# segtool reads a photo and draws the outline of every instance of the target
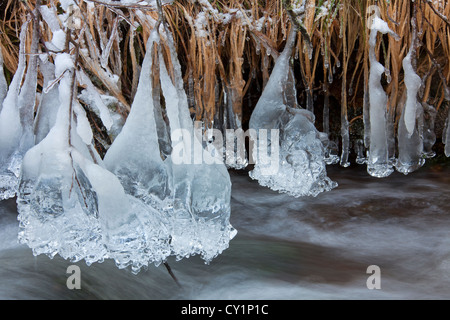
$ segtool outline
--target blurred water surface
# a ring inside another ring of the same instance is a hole
[[[83,262],[76,263],[81,269],[81,290],[70,290],[66,287],[67,269],[72,263],[57,256],[53,259],[43,256],[34,257],[29,248],[17,243],[18,222],[14,199],[0,202],[0,299],[271,299],[450,299],[450,169],[439,167],[427,168],[406,176],[396,173],[385,179],[372,178],[360,167],[346,169],[329,167],[329,175],[340,187],[314,198],[295,198],[273,192],[251,180],[245,172],[231,172],[233,186],[231,223],[239,231],[227,250],[206,266],[198,256],[180,261],[169,260],[169,264],[182,286],[178,287],[163,266],[153,266],[135,276],[128,270],[118,270],[112,261],[88,266]],[[366,272],[368,265],[378,265],[381,270],[381,290],[367,290],[366,281],[369,276]]]

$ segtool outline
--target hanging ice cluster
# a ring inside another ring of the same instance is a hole
[[[424,134],[423,130],[424,126],[424,119],[423,108],[417,98],[418,92],[422,84],[422,80],[415,72],[411,63],[411,50],[403,61],[403,67],[405,72],[406,100],[402,112],[398,128],[398,158],[396,164],[396,169],[400,172],[407,174],[416,170],[425,164],[424,149],[424,142],[423,140]]]
[[[334,188],[338,185],[329,179],[326,172],[325,154],[323,143],[326,139],[325,135],[318,132],[314,125],[314,115],[307,110],[295,108],[296,104],[295,85],[290,74],[291,70],[290,63],[291,56],[297,34],[294,29],[289,36],[285,49],[277,60],[269,80],[258,102],[250,120],[250,128],[257,130],[258,134],[258,146],[253,154],[256,163],[254,169],[250,172],[250,176],[261,184],[279,192],[284,192],[296,197],[303,196],[316,196],[320,193]],[[277,161],[275,165],[264,160],[263,150],[270,151],[270,157],[273,158],[278,149],[280,153],[275,157]],[[270,129],[271,134],[266,136],[261,135]]]
[[[387,112],[388,98],[381,84],[381,77],[385,69],[376,59],[375,52],[377,33],[389,34],[398,40],[398,36],[389,28],[387,23],[378,17],[375,17],[371,26],[369,58],[370,62],[369,93],[370,114],[369,112],[370,124],[365,131],[369,131],[370,141],[367,163],[367,170],[372,176],[382,178],[390,175],[395,169],[403,174],[407,174],[417,170],[425,164],[425,159],[436,156],[432,149],[436,139],[436,135],[434,131],[434,126],[437,112],[435,108],[418,99],[423,84],[422,80],[415,70],[412,62],[415,58],[415,51],[417,39],[414,30],[409,51],[402,64],[404,74],[405,92],[397,107],[401,110],[401,115],[398,123],[397,140],[398,151],[395,155],[395,139],[393,130],[394,124],[394,119],[390,119]],[[417,28],[415,18],[411,22],[413,30]],[[445,141],[445,131],[443,137]]]
[[[153,21],[154,28],[148,40],[135,97],[126,121],[109,106],[125,102],[115,93],[116,99],[100,91],[77,61],[78,55],[92,63],[91,67],[101,74],[107,88],[120,91],[116,76],[107,67],[114,40],[101,39],[102,53],[95,58],[86,54],[86,43],[99,52],[89,28],[79,29],[67,39],[71,6],[76,5],[73,0],[60,0],[61,8],[67,12],[57,15],[55,9],[45,5],[35,9],[34,18],[22,25],[18,67],[8,88],[3,71],[3,57],[0,51],[0,200],[17,196],[20,226],[19,240],[30,247],[35,254],[59,255],[73,261],[85,260],[89,264],[112,258],[120,268],[131,266],[134,273],[152,263],[158,265],[170,256],[180,259],[199,254],[207,263],[226,249],[236,232],[230,224],[231,180],[222,158],[223,144],[214,144],[215,132],[204,134],[192,121],[187,97],[172,35],[161,21]],[[249,176],[265,187],[294,196],[315,196],[338,186],[327,177],[326,164],[336,163],[337,157],[327,136],[329,132],[329,99],[324,100],[324,134],[315,129],[311,95],[307,98],[309,110],[299,109],[291,60],[298,32],[292,27],[284,50],[276,60],[275,66],[250,119],[250,137],[255,143],[249,153],[255,165]],[[423,83],[414,67],[414,38],[409,53],[403,61],[405,93],[398,107],[401,112],[397,130],[398,153],[395,152],[394,124],[388,111],[388,98],[381,83],[382,75],[387,70],[376,58],[378,32],[398,37],[381,18],[375,17],[372,23],[369,44],[370,75],[367,80],[364,109],[365,139],[356,141],[357,163],[366,163],[369,174],[376,177],[386,177],[395,170],[407,174],[421,167],[427,157],[435,156],[432,147],[437,139],[433,129],[437,110],[417,98]],[[248,10],[232,9],[222,14],[206,0],[200,0],[200,5],[206,10],[198,15],[194,25],[199,37],[206,36],[204,27],[210,18],[226,25],[234,17],[255,30],[261,30],[269,18],[247,19]],[[94,136],[86,111],[97,114],[112,142],[103,160],[93,146]],[[226,164],[240,170],[248,165],[244,138],[232,135],[227,138],[226,158],[236,160]],[[50,30],[53,38],[44,44],[48,52],[40,52],[39,14]],[[443,138],[446,156],[450,156],[450,112]],[[117,3],[160,7],[157,1],[123,0]],[[305,1],[297,1],[293,13],[300,15],[305,12]],[[43,91],[37,94],[38,69],[43,77]],[[114,23],[111,39],[118,39],[119,18]],[[325,1],[319,15],[326,15],[333,3]],[[224,102],[232,110],[232,95],[224,91]],[[242,131],[240,119],[236,118],[230,127]],[[25,52],[25,43],[30,43],[30,52]],[[27,39],[28,30],[32,30],[32,39]],[[233,148],[228,148],[228,139],[232,139]],[[87,3],[89,10],[94,8],[92,3]]]
[[[231,188],[230,178],[224,163],[194,164],[184,160],[197,156],[192,146],[200,144],[200,153],[204,152],[204,138],[195,136],[179,65],[171,34],[165,29],[165,47],[161,42],[159,32],[155,29],[149,38],[138,87],[130,113],[123,128],[109,149],[103,162],[93,146],[93,134],[85,110],[79,103],[79,98],[98,114],[107,129],[115,125],[103,100],[85,73],[75,65],[74,56],[61,51],[53,54],[53,64],[46,54],[40,55],[39,66],[44,77],[44,89],[39,101],[35,118],[20,112],[20,101],[36,101],[30,95],[21,99],[21,94],[36,93],[35,83],[27,84],[28,75],[38,68],[28,65],[26,78],[19,93],[18,87],[21,82],[20,70],[24,70],[23,54],[0,115],[2,183],[10,183],[4,188],[6,196],[15,196],[20,173],[17,197],[20,226],[19,241],[28,245],[34,254],[59,255],[72,261],[84,260],[89,264],[113,258],[119,268],[131,266],[134,273],[152,263],[157,265],[174,255],[179,259],[199,254],[207,263],[227,248],[237,231],[229,224]],[[164,112],[159,98],[161,93],[157,88],[161,88],[165,103]],[[80,96],[76,95],[77,84],[85,88]],[[159,68],[153,68],[154,52]],[[24,91],[24,85],[34,87],[33,91]],[[160,79],[160,86],[154,86],[156,77]],[[23,124],[23,118],[32,121]],[[34,106],[27,106],[28,110],[34,110]],[[23,41],[27,25],[23,29]],[[156,69],[160,74],[154,78]],[[168,121],[163,120],[163,111]],[[77,50],[71,43],[71,50]]]
[[[393,163],[390,158],[389,151],[389,126],[387,112],[388,98],[381,84],[381,76],[385,71],[385,67],[376,60],[375,49],[378,32],[385,34],[389,33],[396,36],[394,32],[390,30],[387,23],[376,16],[372,23],[369,42],[370,48],[369,52],[370,70],[369,82],[370,124],[370,145],[369,156],[367,162],[367,170],[372,176],[379,177],[385,177],[389,175],[393,172]]]

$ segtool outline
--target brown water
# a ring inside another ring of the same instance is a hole
[[[29,248],[17,244],[17,225],[14,199],[0,203],[0,298],[5,299],[311,299],[450,299],[450,169],[437,167],[425,169],[407,176],[396,173],[385,179],[372,178],[360,167],[346,169],[331,167],[328,175],[340,184],[337,189],[314,198],[293,198],[261,187],[243,172],[231,172],[233,186],[231,222],[239,233],[230,243],[230,248],[209,265],[205,265],[197,256],[180,262],[170,259],[169,263],[183,288],[178,288],[163,266],[153,267],[135,276],[128,270],[120,270],[110,261],[88,267],[82,262],[76,263],[81,269],[81,290],[68,290],[66,269],[71,263],[58,257],[52,260],[45,256],[34,257]],[[378,265],[381,270],[381,290],[367,290],[366,281],[369,276],[366,272],[368,265]]]

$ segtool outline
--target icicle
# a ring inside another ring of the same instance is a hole
[[[350,147],[349,124],[347,117],[346,102],[343,102],[341,108],[342,106],[343,110],[341,110],[341,127],[342,147],[342,151],[340,160],[340,164],[342,167],[346,167],[350,166],[349,157]],[[345,90],[346,90],[345,86],[342,86],[342,96],[345,97]]]
[[[450,157],[450,109],[449,112],[448,116],[446,120],[446,125],[443,134],[443,143],[445,144],[445,148],[444,151],[446,156],[449,157]]]
[[[395,114],[391,111],[387,113],[387,132],[386,137],[387,135],[388,149],[388,154],[389,164],[394,167],[397,161],[396,156],[396,143],[395,122]]]
[[[122,183],[127,194],[151,207],[157,208],[165,216],[164,224],[170,235],[170,253],[179,259],[200,253],[207,263],[227,248],[230,240],[236,233],[229,223],[231,187],[228,173],[224,164],[205,165],[202,161],[204,154],[202,136],[198,137],[191,119],[180,66],[171,34],[164,27],[173,74],[173,80],[169,74],[163,55],[159,34],[155,29],[152,33],[148,42],[137,92],[129,115],[125,125],[105,156],[105,165],[117,175]],[[158,133],[158,125],[155,121],[161,111],[158,100],[153,96],[152,57],[154,45],[157,49],[159,65],[159,77],[171,134],[171,154],[162,157],[162,152],[154,152],[160,149]]]
[[[385,69],[376,59],[375,52],[377,33],[380,32],[384,34],[389,33],[396,36],[389,28],[386,22],[375,16],[373,22],[369,42],[370,47],[369,51],[370,69],[369,84],[370,140],[370,147],[369,158],[367,164],[367,170],[370,175],[378,178],[389,176],[393,171],[389,158],[388,141],[387,107],[388,99],[381,84],[381,76]]]
[[[413,135],[415,128],[416,122],[417,98],[417,94],[422,84],[421,78],[414,72],[411,62],[411,53],[410,51],[403,61],[403,66],[405,73],[405,83],[407,90],[407,98],[405,108],[405,124],[409,138]]]
[[[17,102],[20,114],[22,127],[23,130],[20,145],[20,152],[23,154],[34,145],[34,136],[33,129],[37,87],[38,65],[39,27],[38,21],[34,21],[29,61],[27,67],[25,78],[18,97]],[[38,10],[35,10],[35,18],[37,15]]]
[[[34,133],[35,139],[34,143],[37,144],[41,142],[47,135],[55,123],[59,105],[59,84],[56,84],[46,92],[46,88],[55,80],[55,68],[53,64],[48,61],[48,57],[46,55],[45,58],[41,58],[40,63],[40,69],[44,78],[43,88],[44,88],[37,111],[34,123]]]
[[[386,68],[385,70],[386,80],[388,84],[390,84],[392,80],[392,78],[390,70]]]
[[[398,160],[395,168],[400,172],[407,174],[416,170],[422,166],[425,162],[423,155],[423,149],[424,145],[423,138],[423,108],[417,97],[422,83],[421,79],[415,72],[412,63],[412,57],[414,46],[413,44],[408,54],[403,60],[403,67],[405,74],[406,95],[398,130],[398,147],[399,151]]]
[[[74,262],[84,259],[88,265],[95,262],[101,262],[108,258],[114,259],[117,266],[121,268],[131,265],[134,273],[150,263],[161,264],[170,253],[169,236],[163,224],[159,212],[145,206],[138,201],[126,195],[122,186],[116,176],[103,168],[99,157],[83,151],[93,136],[83,110],[72,99],[74,64],[69,54],[58,54],[55,60],[56,74],[63,75],[58,88],[60,105],[55,124],[46,137],[37,145],[28,151],[24,158],[17,203],[20,223],[19,241],[29,246],[35,255],[46,254],[51,257],[57,254]],[[72,115],[72,109],[76,115],[76,123]]]
[[[363,106],[363,114],[364,136],[364,146],[366,150],[370,148],[370,131],[371,133],[370,124],[370,106],[369,91],[368,76],[365,71],[364,80],[364,85]]]
[[[113,120],[112,120],[110,112],[108,108],[103,101],[100,94],[89,78],[84,71],[81,70],[80,72],[77,72],[77,76],[79,84],[86,86],[86,92],[89,97],[88,101],[92,101],[91,107],[93,107],[93,111],[99,116],[103,124],[107,130],[110,130],[113,124]]]
[[[194,86],[193,71],[191,70],[189,70],[188,83],[188,103],[191,108],[195,107],[195,101]]]
[[[154,117],[154,111],[151,76],[152,64],[151,54],[147,53],[144,58],[138,88],[132,106],[130,113],[124,126],[121,132],[117,137],[105,155],[104,161],[106,168],[117,175],[121,182],[126,192],[140,199],[147,204],[152,205],[165,199],[170,196],[170,173],[164,164],[160,155],[156,123]],[[159,39],[153,31],[147,43],[148,53],[155,43],[158,43]]]
[[[408,97],[402,100],[406,100],[399,123],[398,132],[398,159],[396,165],[396,170],[406,175],[422,167],[425,162],[423,155],[423,140],[421,132],[417,129],[413,131],[411,136],[408,131],[406,116],[412,110],[406,110],[406,105],[408,104],[409,94]],[[416,118],[414,122],[421,126],[423,120],[423,111],[421,105],[418,103],[416,97],[414,106],[416,109],[414,112]]]
[[[174,186],[174,207],[176,216],[180,216],[180,210],[185,210],[192,215],[194,227],[184,226],[180,219],[173,224],[172,245],[179,257],[201,254],[203,259],[208,262],[228,247],[228,243],[235,236],[236,230],[229,224],[231,189],[231,182],[220,149],[224,145],[222,141],[216,145],[209,145],[207,149],[203,149],[199,133],[194,129],[189,112],[180,65],[171,33],[165,28],[171,60],[174,72],[174,81],[172,85],[160,51],[160,72],[162,89],[165,99],[172,135],[176,134],[175,130],[180,129],[183,133],[178,141],[172,140],[173,153],[171,158]],[[194,165],[190,163],[176,164],[174,156],[177,149],[179,150],[180,143],[191,155]],[[203,152],[203,163],[197,166],[195,161],[201,157]],[[189,228],[191,233],[185,231]]]
[[[424,145],[423,150],[424,156],[427,158],[432,158],[436,155],[432,148],[436,142],[435,125],[435,121],[437,114],[436,109],[432,106],[424,102],[423,101],[422,106],[424,114],[423,120],[424,124],[423,133],[423,141]]]

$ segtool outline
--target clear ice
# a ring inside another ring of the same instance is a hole
[[[44,139],[26,153],[23,161],[17,202],[18,206],[20,226],[19,241],[28,245],[35,255],[46,254],[51,257],[57,254],[72,261],[84,260],[88,264],[113,258],[120,269],[131,265],[132,271],[136,272],[150,263],[158,264],[165,260],[170,253],[170,237],[160,212],[128,195],[117,177],[105,168],[89,142],[88,128],[82,124],[87,122],[85,114],[77,106],[75,100],[71,100],[72,76],[75,71],[72,59],[68,54],[57,54],[55,64],[57,76],[63,74],[58,87],[59,97],[52,102],[59,105],[55,124]],[[73,110],[76,115],[76,122],[72,114]]]
[[[23,153],[28,145],[28,139],[23,139],[24,135],[23,120],[24,110],[19,103],[24,102],[23,97],[23,93],[21,93],[21,86],[25,72],[26,62],[24,47],[28,23],[24,23],[21,29],[20,38],[20,47],[18,67],[3,101],[3,106],[0,113],[0,201],[6,199],[14,197],[16,195]],[[29,75],[34,71],[30,69],[26,74]]]
[[[230,240],[236,233],[229,223],[231,188],[229,175],[224,164],[195,164],[194,159],[203,153],[203,143],[194,134],[193,122],[190,117],[187,97],[183,87],[180,67],[170,33],[165,31],[169,58],[173,67],[173,80],[170,76],[164,61],[161,40],[156,30],[151,36],[147,44],[147,52],[142,66],[141,77],[135,99],[124,127],[105,156],[105,166],[118,176],[126,192],[146,205],[155,207],[161,212],[166,220],[165,224],[170,234],[170,253],[179,259],[193,255],[200,254],[207,263],[227,248]],[[166,110],[170,125],[171,141],[166,141],[162,144],[154,114],[161,111],[158,105],[155,106],[152,91],[153,86],[151,74],[152,70],[152,55],[153,47],[158,49],[161,87],[166,103]],[[162,146],[171,143],[172,153],[165,158]],[[194,146],[199,145],[199,150]]]
[[[299,109],[289,105],[288,101],[297,100],[291,96],[285,96],[293,91],[285,89],[294,85],[289,77],[291,68],[290,61],[297,33],[294,29],[289,36],[284,50],[277,60],[271,75],[250,119],[250,128],[256,130],[258,134],[258,147],[253,150],[253,158],[255,162],[255,167],[250,173],[250,177],[258,181],[261,185],[266,186],[273,190],[286,193],[295,197],[304,196],[316,196],[320,193],[336,188],[337,184],[327,177],[326,169],[324,143],[327,139],[326,134],[319,133],[314,125],[314,116],[311,112],[304,109]],[[269,153],[273,163],[264,159]],[[265,133],[262,129],[269,130],[271,135]],[[275,153],[279,150],[278,157]]]
[[[43,84],[44,89],[40,99],[40,102],[38,106],[34,122],[34,144],[37,144],[43,140],[47,135],[52,127],[55,125],[57,112],[59,107],[59,84],[57,83],[51,86],[55,80],[55,67],[53,63],[49,61],[47,56],[43,56],[39,62],[39,67],[43,75]]]
[[[77,74],[72,57],[64,52],[56,54],[54,65],[44,58],[40,61],[45,87],[39,104],[34,127],[35,145],[26,153],[22,162],[17,200],[20,225],[19,241],[29,246],[35,255],[46,254],[51,257],[57,254],[72,261],[84,260],[89,264],[112,258],[119,268],[131,267],[134,273],[152,263],[158,265],[166,260],[168,256],[175,256],[179,259],[199,254],[207,263],[226,249],[236,232],[229,222],[230,213],[231,181],[224,162],[197,163],[183,161],[207,155],[212,148],[205,143],[202,135],[195,135],[176,52],[171,34],[165,29],[166,50],[163,50],[159,33],[155,30],[149,39],[136,94],[131,111],[122,130],[111,145],[103,161],[92,146],[93,136],[86,113],[79,103],[74,91],[74,80],[86,87],[82,96],[93,104],[105,125],[110,126],[112,122],[108,110],[90,81],[84,74]],[[159,69],[160,88],[164,98],[168,122],[165,126],[160,123],[162,108],[152,91],[153,87],[152,71]],[[15,144],[20,145],[21,129],[18,108],[13,105],[1,114],[10,116],[17,124]],[[158,52],[159,68],[152,69],[153,50]],[[165,63],[164,52],[173,69],[170,73]],[[171,136],[161,133],[169,128]],[[178,161],[181,149],[183,162]],[[55,110],[58,105],[56,117],[51,115]]]
[[[391,30],[390,30],[387,23],[378,17],[375,17],[372,24],[369,42],[370,49],[369,50],[370,71],[369,80],[369,95],[370,141],[369,156],[367,162],[367,170],[370,175],[380,178],[389,176],[394,171],[392,165],[389,154],[389,128],[387,110],[388,98],[381,84],[381,76],[385,71],[385,67],[376,60],[375,49],[378,31],[383,34],[389,33],[395,37],[399,37]]]
[[[425,162],[424,151],[423,131],[424,125],[424,114],[422,105],[417,98],[419,90],[422,84],[422,80],[414,71],[411,61],[412,51],[403,59],[403,67],[405,74],[406,98],[399,123],[398,128],[398,158],[395,166],[398,171],[407,174],[414,171],[423,166]]]
[[[446,125],[443,132],[443,143],[445,144],[445,148],[444,151],[446,156],[449,157],[450,157],[450,109],[446,120]]]

